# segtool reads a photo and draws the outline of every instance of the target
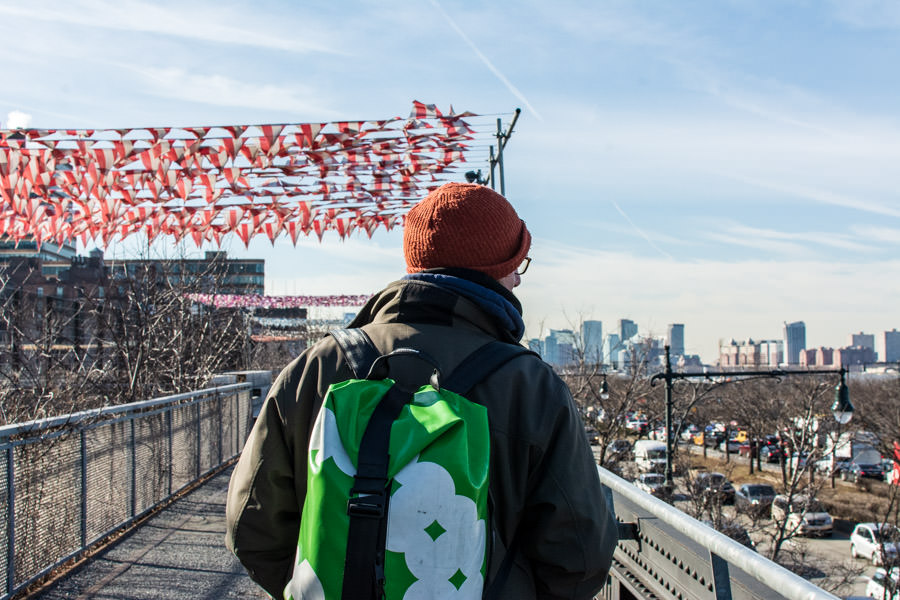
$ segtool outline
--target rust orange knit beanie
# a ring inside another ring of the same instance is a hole
[[[530,249],[531,235],[511,204],[501,195],[486,186],[463,183],[447,183],[434,190],[411,209],[405,217],[403,246],[408,272],[413,273],[436,267],[461,267],[480,271],[498,280],[512,273],[524,259]]]

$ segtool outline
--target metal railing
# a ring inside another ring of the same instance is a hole
[[[837,600],[836,596],[829,593],[664,502],[639,490],[632,484],[602,468],[598,468],[608,498],[620,524],[620,540],[614,554],[609,583],[598,597],[609,600],[652,599],[705,600],[745,599],[762,600]]]
[[[241,383],[155,399],[148,401],[88,411],[0,428],[0,600],[6,599],[107,536],[139,518],[239,454],[251,426],[251,383]]]

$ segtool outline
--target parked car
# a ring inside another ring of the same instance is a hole
[[[779,462],[783,453],[779,447],[775,445],[766,445],[759,450],[760,454],[760,459],[768,463],[775,463]]]
[[[622,461],[631,459],[632,444],[629,440],[621,439],[612,440],[607,446],[606,451],[606,459],[612,461]]]
[[[692,492],[699,495],[715,497],[721,500],[722,504],[734,504],[735,500],[735,491],[733,486],[724,474],[716,472],[701,472],[696,475],[691,484]]]
[[[742,443],[734,439],[732,439],[727,441],[723,441],[719,444],[718,449],[723,452],[738,453]]]
[[[657,473],[641,473],[634,483],[637,488],[658,497],[664,497],[670,494],[672,490],[671,486],[667,485],[663,474]]]
[[[691,424],[686,426],[681,432],[680,436],[682,440],[688,442],[692,442],[695,435],[700,432],[700,428],[695,425]]]
[[[718,446],[724,441],[725,437],[724,432],[712,431],[707,431],[704,435],[703,442],[707,447],[714,448]]]
[[[886,582],[889,576],[894,581],[893,586],[896,591],[900,579],[900,569],[893,567],[889,572],[882,568],[877,568],[875,572],[867,583],[865,591],[867,597],[882,600],[898,600],[900,594],[895,593],[891,597],[886,593],[887,589]]]
[[[639,436],[647,433],[649,426],[646,419],[639,417],[631,417],[626,420],[625,427],[628,430],[637,433]]]
[[[817,499],[802,495],[794,496],[789,505],[787,495],[776,495],[771,505],[771,518],[777,522],[786,522],[787,531],[794,531],[800,535],[810,536],[814,535],[831,536],[833,531],[833,522],[832,518]]]
[[[649,440],[637,440],[634,445],[634,461],[636,466],[640,471],[649,472],[663,472],[667,463],[666,456],[667,447],[664,442]]]
[[[745,443],[749,441],[749,436],[747,430],[740,430],[735,432],[731,435],[731,439],[739,443]]]
[[[790,470],[792,471],[803,470],[806,466],[808,458],[808,454],[805,452],[794,452],[789,459]]]
[[[661,426],[655,428],[651,430],[648,436],[651,440],[665,441],[667,436],[665,426]]]
[[[762,483],[748,483],[740,486],[735,493],[735,509],[757,515],[762,515],[769,511],[773,500],[776,495],[775,489],[771,485]]]
[[[836,458],[832,461],[832,457],[828,457],[815,461],[814,465],[815,471],[830,474],[833,468],[836,476],[841,476],[843,472],[849,468],[851,463],[850,459],[844,458]]]
[[[853,462],[846,470],[841,473],[841,479],[847,481],[858,481],[863,478],[883,479],[884,475],[882,464],[864,464]]]
[[[885,561],[889,564],[896,563],[900,546],[900,533],[895,526],[883,523],[866,522],[857,524],[850,536],[851,547],[850,552],[853,558],[861,557],[869,559],[873,565],[881,566]]]

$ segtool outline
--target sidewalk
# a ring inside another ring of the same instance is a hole
[[[224,545],[226,492],[231,472],[230,467],[152,518],[104,551],[84,563],[68,575],[30,597],[44,599],[151,600],[268,598],[266,594],[251,581],[236,558],[228,552]]]

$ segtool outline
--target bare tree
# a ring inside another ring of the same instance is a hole
[[[186,269],[184,259],[154,259],[132,273],[114,269],[110,277],[101,269],[93,273],[93,280],[59,279],[44,277],[38,260],[19,262],[0,270],[0,419],[4,423],[20,422],[112,404],[131,402],[165,394],[188,391],[205,386],[213,373],[245,367],[249,362],[249,336],[246,314],[237,309],[218,309],[199,305],[188,298],[188,292],[217,290],[225,274],[215,260],[201,271]],[[73,262],[70,271],[76,271],[80,263]]]

